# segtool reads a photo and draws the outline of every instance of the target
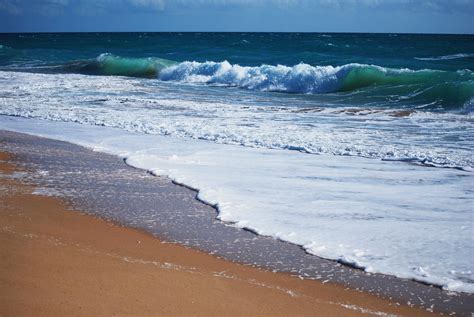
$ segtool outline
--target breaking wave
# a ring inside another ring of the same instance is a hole
[[[226,61],[218,62],[210,61],[202,62],[190,61],[178,62],[156,57],[128,58],[105,53],[94,59],[70,61],[57,64],[27,66],[24,71],[55,73],[76,73],[90,75],[103,75],[124,76],[160,79],[158,80],[235,87],[249,90],[307,94],[345,93],[367,89],[368,96],[381,96],[391,102],[404,102],[410,105],[428,105],[428,109],[434,109],[440,105],[443,110],[456,109],[461,110],[470,109],[474,95],[474,74],[471,70],[447,71],[426,69],[418,70],[387,68],[375,65],[359,64],[353,63],[340,66],[315,66],[303,63],[292,66],[278,65],[243,66]],[[369,91],[375,87],[378,91]]]
[[[391,69],[374,65],[356,64],[349,64],[335,67],[331,66],[313,66],[301,63],[291,67],[283,65],[264,65],[256,67],[241,66],[237,64],[232,64],[227,61],[219,62],[191,62],[187,61],[164,68],[159,74],[158,78],[165,81],[174,81],[231,86],[252,90],[308,94],[316,94],[342,92],[349,92],[373,86],[391,88],[385,94],[401,99],[415,100],[419,103],[429,104],[434,102],[442,104],[445,108],[461,108],[474,97],[474,73],[468,70],[453,72],[430,70]]]

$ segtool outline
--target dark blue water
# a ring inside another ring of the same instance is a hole
[[[9,53],[2,52],[1,66],[7,66],[16,63],[39,63],[64,62],[81,59],[92,59],[103,53],[109,53],[120,56],[137,58],[144,57],[158,57],[180,62],[186,60],[203,62],[227,60],[232,63],[248,66],[259,66],[263,64],[275,65],[280,64],[291,66],[302,62],[312,65],[342,65],[351,63],[372,64],[390,68],[435,69],[450,71],[465,69],[474,70],[474,35],[426,35],[404,34],[348,34],[334,33],[330,34],[312,33],[47,33],[45,34],[0,34],[0,44],[14,49]],[[455,54],[464,54],[468,56],[455,58]]]

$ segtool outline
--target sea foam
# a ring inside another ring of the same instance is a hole
[[[309,93],[320,93],[331,92],[339,90],[342,86],[341,79],[345,76],[352,66],[341,67],[323,66],[314,67],[303,63],[290,67],[282,65],[273,66],[271,65],[264,65],[257,67],[246,67],[236,64],[232,65],[227,61],[221,62],[184,62],[165,68],[160,72],[159,77],[162,80],[166,80],[183,81],[196,83],[217,84],[235,86],[252,90]]]
[[[473,127],[468,116],[461,115],[414,112],[403,109],[383,109],[335,107],[315,107],[312,99],[289,99],[286,95],[274,94],[269,97],[249,92],[183,83],[153,81],[142,79],[61,74],[52,75],[8,72],[0,72],[2,86],[0,114],[11,115],[116,127],[130,131],[206,140],[218,143],[233,144],[249,147],[292,150],[312,154],[325,154],[359,156],[387,160],[399,160],[426,166],[472,169],[474,162],[472,157]],[[335,96],[340,103],[344,97]],[[355,98],[351,94],[345,98]]]
[[[120,129],[0,116],[0,126],[5,129],[34,134],[71,142],[124,157],[129,165],[149,170],[158,175],[166,175],[177,182],[199,190],[198,198],[217,207],[221,220],[249,230],[303,246],[310,253],[366,270],[413,279],[437,285],[452,291],[474,292],[474,278],[472,272],[472,258],[468,255],[473,253],[471,207],[473,203],[471,173],[449,169],[432,169],[395,162],[385,162],[362,158],[326,155],[312,156],[290,151],[246,148],[202,141],[126,132]]]

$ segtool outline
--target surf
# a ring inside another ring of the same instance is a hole
[[[224,60],[219,62],[211,61],[200,62],[196,61],[185,61],[181,62],[157,57],[124,57],[108,53],[103,53],[92,59],[83,59],[54,63],[27,64],[22,66],[16,65],[10,70],[47,73],[74,73],[87,75],[135,77],[190,84],[232,87],[253,91],[312,95],[339,94],[343,96],[350,94],[357,94],[361,105],[377,102],[381,105],[409,106],[413,108],[429,110],[454,110],[471,113],[474,96],[474,73],[470,70],[447,71],[428,69],[414,70],[406,68],[389,68],[375,65],[352,63],[339,66],[323,65],[312,65],[302,62],[292,66],[263,64],[259,66],[244,66]],[[8,58],[13,54],[11,48],[3,46],[1,56]],[[374,101],[374,96],[380,97]]]
[[[429,104],[435,102],[448,109],[465,108],[474,96],[474,74],[469,70],[453,72],[427,69],[421,70],[399,69],[392,69],[374,65],[358,64],[354,63],[341,66],[314,66],[303,63],[292,66],[279,65],[243,66],[226,61],[220,62],[191,62],[187,61],[161,69],[157,77],[161,80],[236,87],[251,90],[267,92],[278,92],[302,94],[322,94],[360,92],[369,88],[379,88],[379,93],[391,98],[398,98],[398,101],[412,102],[418,104]]]

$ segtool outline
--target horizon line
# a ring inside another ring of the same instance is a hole
[[[474,35],[474,32],[470,33],[451,33],[421,32],[376,32],[354,31],[0,31],[0,34],[49,34],[53,33],[55,34],[62,33],[66,34],[97,33],[257,33],[293,33],[316,34],[380,34],[415,35]]]

